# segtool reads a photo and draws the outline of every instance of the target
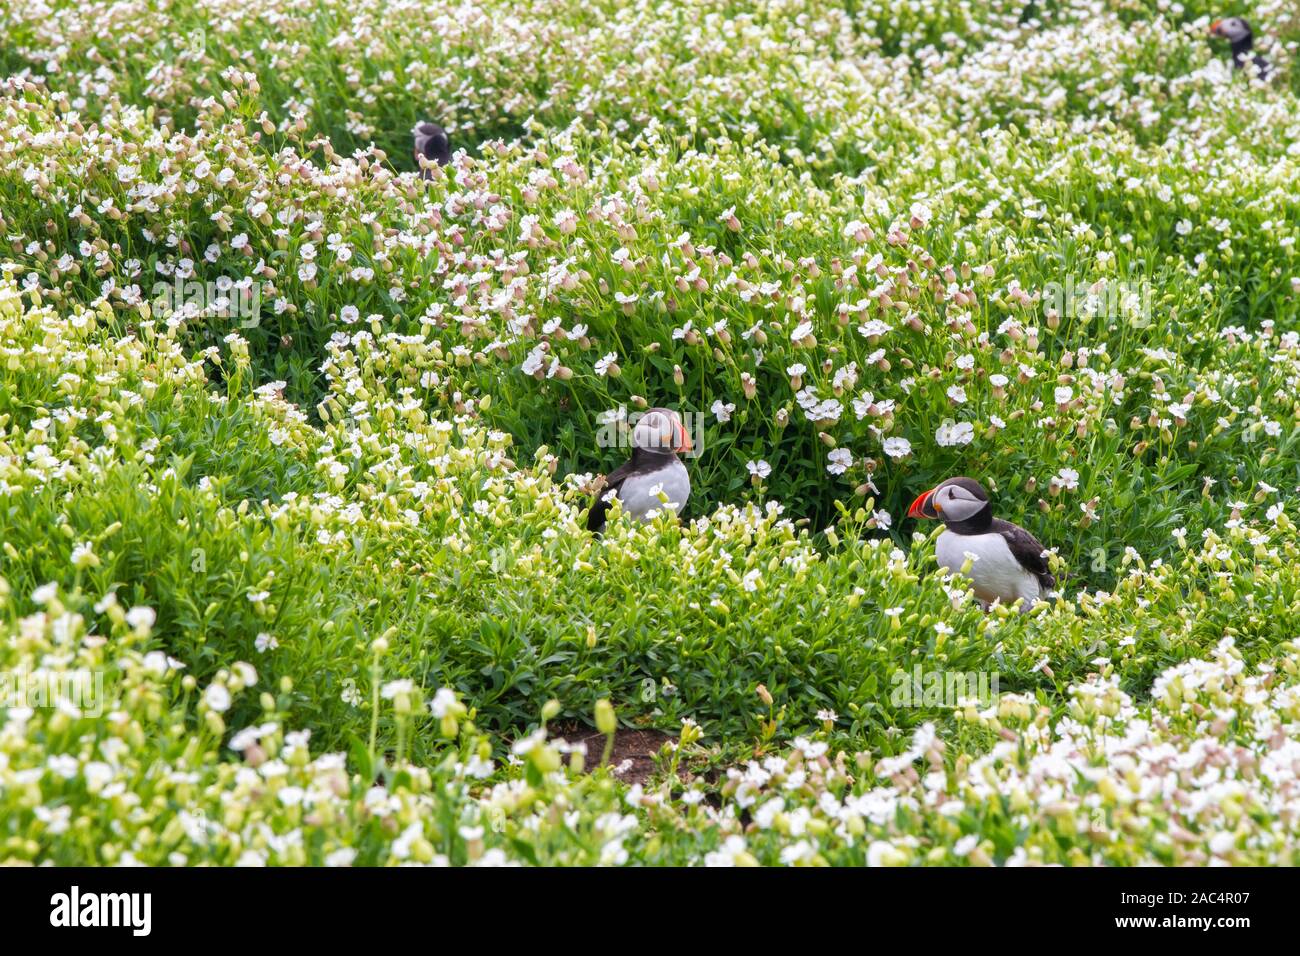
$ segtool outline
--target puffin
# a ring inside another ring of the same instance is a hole
[[[422,179],[432,179],[431,173],[427,168],[419,167],[418,160],[420,156],[440,166],[447,166],[451,161],[451,151],[448,135],[442,127],[429,121],[421,121],[413,128],[414,152]]]
[[[633,452],[631,458],[608,475],[601,491],[593,502],[588,515],[587,529],[595,534],[603,533],[611,500],[617,496],[624,511],[643,521],[649,520],[652,513],[668,508],[679,515],[689,496],[690,486],[688,471],[677,455],[693,450],[692,442],[678,414],[670,409],[655,407],[647,410],[637,421],[632,432]],[[668,498],[666,503],[659,498],[660,491]]]
[[[1233,59],[1234,68],[1238,70],[1244,69],[1247,62],[1253,62],[1261,78],[1266,79],[1272,74],[1272,68],[1268,61],[1260,55],[1252,53],[1254,37],[1251,27],[1242,17],[1231,17],[1214,21],[1210,26],[1208,31],[1210,36],[1229,40]]]
[[[938,565],[951,573],[959,573],[969,554],[975,557],[968,572],[976,597],[985,608],[997,600],[1008,606],[1020,599],[1022,614],[1055,588],[1056,581],[1049,569],[1045,548],[1031,533],[1015,524],[994,517],[988,494],[978,481],[961,476],[948,479],[917,497],[909,508],[908,517],[940,520],[947,526],[936,542]]]

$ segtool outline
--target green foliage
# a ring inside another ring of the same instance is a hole
[[[1294,16],[1271,1],[1248,11],[1282,78],[1271,85],[1233,74],[1205,38],[1206,3],[1086,2],[660,4],[320,2],[143,3],[103,2],[0,9],[0,235],[0,673],[84,674],[103,681],[102,713],[0,702],[0,859],[46,862],[271,863],[1174,863],[1294,861],[1294,777],[1273,754],[1294,713],[1300,565],[1288,497],[1300,479],[1299,204]],[[984,481],[999,511],[1050,545],[1063,594],[1028,611],[979,608],[961,578],[939,574],[930,538],[903,515],[917,492],[959,472]],[[697,439],[685,522],[615,520],[598,540],[584,531],[593,478],[626,457],[627,417],[652,404],[677,408]],[[676,733],[650,782],[630,787],[555,730],[615,715],[621,726]],[[422,181],[411,164],[409,127],[426,116],[444,123],[463,154]],[[1211,793],[1200,740],[1234,747],[1235,786]],[[1178,794],[1156,787],[1166,746],[1185,759]],[[1051,790],[1060,763],[1096,770]]]

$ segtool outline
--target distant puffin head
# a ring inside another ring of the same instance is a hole
[[[989,496],[979,482],[966,477],[952,477],[918,496],[909,508],[908,517],[940,520],[949,525],[987,518],[991,518],[991,508]]]
[[[1234,52],[1241,52],[1251,48],[1253,40],[1253,33],[1248,23],[1242,17],[1231,17],[1214,21],[1210,26],[1208,31],[1210,36],[1228,40]]]
[[[678,414],[670,409],[655,407],[647,410],[638,420],[633,430],[632,441],[634,448],[650,451],[678,454],[690,451],[693,447],[691,440]]]
[[[452,160],[448,135],[442,127],[429,121],[418,122],[412,131],[414,142],[414,154],[417,160],[421,157],[440,166],[447,166]],[[421,170],[423,174],[427,175],[427,170]]]

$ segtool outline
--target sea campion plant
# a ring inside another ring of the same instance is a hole
[[[1241,76],[1204,37],[1211,4],[1065,0],[1025,11],[1020,3],[642,3],[223,0],[49,2],[0,8],[0,537],[0,825],[0,857],[11,862],[221,864],[1175,864],[1295,862],[1296,647],[1300,585],[1293,500],[1300,464],[1297,20],[1282,0],[1247,5],[1276,82]],[[1044,540],[1063,587],[1029,614],[979,608],[963,580],[939,573],[930,536],[903,517],[915,493],[960,472],[980,477],[1003,515]],[[655,404],[689,415],[697,442],[684,521],[614,521],[600,539],[584,530],[592,488],[628,451],[601,437]],[[998,676],[998,693],[983,701],[894,701],[892,690],[916,670]],[[457,154],[422,179],[410,153],[413,122],[444,123]],[[632,780],[616,759],[629,729],[667,734],[654,774]],[[34,688],[79,688],[63,707],[18,697]],[[592,723],[600,741],[587,752],[569,727]]]

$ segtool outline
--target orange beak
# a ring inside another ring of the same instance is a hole
[[[1210,26],[1208,31],[1210,35],[1219,36],[1219,30],[1222,20],[1215,20]]]
[[[934,488],[924,492],[915,499],[907,512],[907,516],[911,518],[928,519],[935,517],[935,515],[925,513],[923,509],[934,492]]]
[[[679,422],[676,425],[678,442],[675,451],[679,453],[688,452],[693,450],[693,445],[684,425]]]

